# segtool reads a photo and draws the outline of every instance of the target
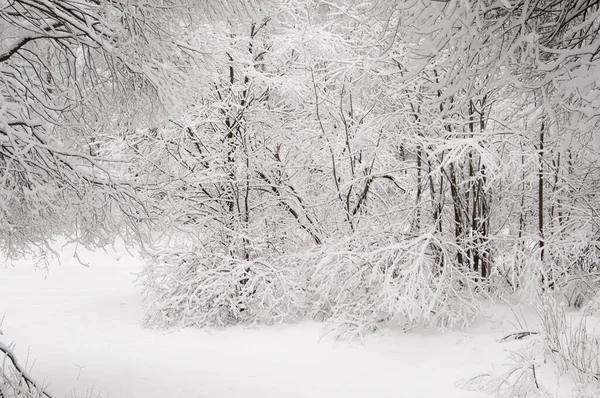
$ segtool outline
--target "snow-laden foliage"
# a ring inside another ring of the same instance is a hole
[[[513,295],[531,301],[550,291],[565,298],[570,305],[593,309],[597,304],[600,221],[600,142],[598,138],[600,95],[600,7],[597,0],[417,0],[358,2],[307,0],[226,1],[0,0],[0,249],[12,255],[61,233],[83,243],[99,244],[124,231],[133,233],[153,255],[140,277],[144,289],[147,323],[154,326],[268,323],[308,318],[333,321],[358,334],[387,325],[464,326],[478,314],[478,298]],[[556,342],[566,325],[554,322],[560,330],[546,342]],[[520,369],[532,380],[528,366]]]
[[[588,1],[381,1],[368,5],[299,0],[264,3],[234,24],[226,14],[211,14],[191,37],[202,50],[202,71],[189,74],[189,90],[196,94],[173,118],[148,130],[135,130],[126,139],[131,154],[139,163],[136,180],[149,182],[146,202],[159,219],[161,240],[172,234],[190,244],[159,250],[142,274],[149,324],[164,326],[175,323],[206,325],[293,320],[302,317],[334,320],[360,333],[387,324],[445,326],[465,324],[477,314],[477,295],[496,297],[514,294],[531,299],[547,289],[563,293],[573,305],[585,305],[596,289],[599,191],[597,125],[598,82],[593,73],[598,70],[598,6]]]
[[[510,355],[508,363],[492,373],[479,375],[464,382],[463,387],[472,390],[482,390],[499,397],[530,397],[569,396],[585,398],[597,396],[600,391],[600,340],[597,332],[598,318],[585,314],[566,313],[561,301],[551,294],[541,296],[536,310],[540,321],[539,328],[519,330],[502,338],[498,343],[507,345],[507,350]]]
[[[270,258],[257,257],[252,260],[243,260],[202,246],[184,250],[177,248],[155,257],[155,262],[147,265],[141,279],[146,291],[147,325],[161,327],[176,325],[220,326],[241,323],[265,323],[293,321],[308,317],[317,320],[327,320],[339,325],[341,333],[361,334],[392,324],[408,327],[415,325],[450,327],[468,324],[478,312],[478,303],[472,271],[457,269],[451,265],[457,249],[453,244],[439,241],[432,233],[410,238],[390,231],[379,231],[378,240],[369,235],[351,240],[343,237],[301,253]],[[381,241],[385,234],[385,244]]]
[[[596,390],[600,390],[600,340],[596,333],[596,326],[592,320],[585,316],[575,323],[571,320],[567,320],[564,308],[560,307],[552,298],[545,298],[539,306],[538,310],[546,345],[547,354],[557,366],[561,374],[570,373],[577,383],[583,386],[595,384]]]
[[[598,125],[600,50],[598,2],[584,0],[517,0],[379,1],[364,3],[313,0],[204,2],[39,1],[15,1],[0,2],[2,36],[0,58],[0,183],[0,244],[9,254],[62,233],[84,242],[99,243],[122,231],[152,231],[137,236],[154,254],[141,275],[150,326],[267,323],[307,318],[332,320],[359,334],[389,324],[447,327],[465,325],[478,314],[477,298],[513,295],[535,300],[540,292],[555,291],[575,306],[587,306],[597,290],[600,189]]]
[[[457,249],[453,243],[440,241],[433,233],[410,237],[390,231],[379,231],[376,237],[369,235],[349,241],[343,238],[340,242],[312,253],[307,264],[311,273],[310,285],[314,292],[312,316],[318,319],[327,319],[344,326],[348,331],[362,333],[392,324],[407,327],[418,325],[432,326],[440,328],[462,326],[468,324],[478,312],[478,295],[475,290],[474,275],[470,270],[456,268],[452,263]]]
[[[129,180],[123,165],[127,161],[119,152],[118,143],[128,127],[141,125],[160,109],[159,100],[166,102],[173,89],[183,82],[179,62],[174,53],[177,47],[158,41],[171,36],[178,27],[175,10],[142,2],[46,0],[42,1],[9,0],[0,2],[0,228],[0,248],[9,255],[18,255],[33,245],[42,245],[53,236],[66,234],[83,243],[103,245],[125,225],[131,230],[148,215],[138,195],[139,186]],[[159,59],[169,56],[175,64],[160,64]]]
[[[143,277],[147,293],[146,301],[148,310],[147,325],[152,326],[164,327],[172,325],[222,326],[240,323],[268,323],[300,320],[306,314],[306,308],[309,303],[309,292],[303,268],[294,263],[282,258],[277,259],[243,260],[201,247],[196,247],[191,250],[183,252],[177,251],[157,256],[156,263],[149,265]]]
[[[19,363],[11,348],[0,342],[0,396],[7,398],[52,398],[40,384],[35,381],[28,373],[26,369]]]

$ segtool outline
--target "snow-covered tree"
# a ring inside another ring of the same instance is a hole
[[[160,253],[145,271],[149,321],[162,326],[178,322],[199,325],[312,317],[339,320],[362,330],[399,318],[408,323],[450,324],[467,322],[476,311],[474,296],[511,290],[566,289],[573,275],[589,274],[596,266],[596,144],[592,138],[595,125],[598,5],[588,1],[382,1],[366,4],[298,0],[267,3],[238,19],[212,17],[196,34],[210,38],[204,48],[211,58],[195,76],[196,97],[178,117],[148,133],[139,130],[135,143],[147,180],[156,181],[153,206],[166,212],[164,225],[193,237],[188,248],[172,248]]]
[[[140,192],[144,188],[127,177],[127,160],[120,151],[127,130],[148,123],[168,105],[175,89],[182,85],[188,52],[195,52],[176,36],[186,21],[185,3],[164,2],[95,0],[0,0],[0,250],[7,256],[20,256],[37,247],[35,254],[46,254],[48,241],[59,234],[81,243],[96,246],[105,244],[117,234],[138,234],[149,215]],[[0,343],[0,397],[47,397],[45,393],[19,365],[10,348]]]
[[[186,52],[193,51],[175,36],[185,22],[184,3],[167,5],[144,2],[99,1],[8,0],[0,2],[0,111],[1,223],[0,243],[4,251],[12,254],[29,245],[43,242],[53,235],[69,233],[89,242],[120,229],[118,223],[144,219],[147,213],[137,194],[140,188],[121,175],[124,158],[115,152],[116,144],[132,127],[147,124],[183,81]]]

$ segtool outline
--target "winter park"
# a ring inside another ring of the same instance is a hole
[[[600,0],[0,0],[0,398],[279,398],[283,397],[352,398],[600,397]]]

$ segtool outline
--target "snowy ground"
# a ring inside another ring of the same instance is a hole
[[[499,339],[515,330],[516,318],[506,309],[497,311],[492,317],[466,330],[441,333],[421,330],[408,333],[390,330],[368,337],[362,342],[335,341],[331,336],[324,335],[324,325],[313,323],[264,327],[236,327],[223,330],[149,330],[141,327],[141,300],[139,290],[134,286],[135,274],[141,267],[140,261],[129,256],[112,253],[79,251],[81,261],[90,264],[86,269],[73,256],[73,246],[64,247],[61,264],[52,264],[49,273],[34,270],[30,263],[0,263],[0,316],[5,312],[2,341],[16,344],[16,352],[23,362],[28,356],[30,366],[34,358],[33,375],[46,383],[54,397],[97,396],[118,398],[189,397],[225,398],[230,397],[268,398],[297,397],[395,397],[485,397],[484,393],[465,391],[459,387],[460,381],[501,366],[506,357],[505,346]]]

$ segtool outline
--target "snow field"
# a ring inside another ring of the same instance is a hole
[[[387,330],[367,337],[362,341],[339,341],[327,332],[327,325],[311,322],[289,325],[232,327],[222,330],[179,329],[155,330],[143,328],[140,291],[134,285],[135,275],[141,268],[141,260],[112,250],[92,252],[79,249],[80,260],[91,265],[86,268],[73,257],[73,246],[67,246],[62,249],[61,261],[51,265],[49,272],[34,269],[30,262],[3,263],[0,267],[0,312],[5,313],[3,342],[16,344],[16,353],[23,363],[27,360],[34,377],[45,382],[54,397],[94,396],[118,398],[189,397],[230,398],[243,396],[248,398],[291,397],[430,397],[461,398],[489,396],[481,392],[465,391],[459,387],[462,381],[501,365],[506,356],[505,347],[498,339],[515,330],[514,316],[505,308],[495,308],[494,316],[462,331],[437,332],[430,330]]]

